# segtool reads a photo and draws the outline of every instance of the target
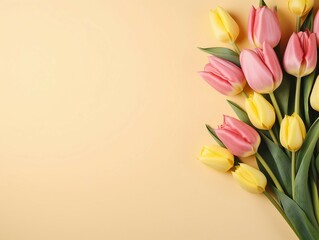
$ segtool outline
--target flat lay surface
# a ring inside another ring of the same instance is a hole
[[[117,240],[152,240],[271,239],[297,239],[293,232],[264,195],[246,193],[234,182],[230,174],[223,174],[208,168],[196,160],[202,145],[215,143],[205,128],[205,122],[215,127],[222,122],[222,114],[235,115],[227,104],[225,97],[218,93],[199,77],[197,72],[202,70],[207,61],[206,54],[199,51],[196,47],[228,46],[214,41],[208,16],[209,10],[220,4],[234,17],[240,26],[239,47],[251,47],[246,41],[248,14],[252,4],[258,6],[258,1],[237,1],[233,0],[213,1],[195,1],[97,0],[61,1],[20,0],[10,1],[0,0],[0,110],[1,114],[0,123],[0,239],[7,240],[100,240],[104,239]],[[292,19],[281,24],[289,34],[294,30],[294,17],[289,14],[285,1],[268,0],[268,6],[278,6],[279,19]],[[289,35],[283,35],[282,43],[286,45]]]

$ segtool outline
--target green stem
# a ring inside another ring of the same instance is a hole
[[[265,169],[274,183],[276,187],[279,191],[284,192],[284,191],[275,175],[269,167],[268,165],[261,155],[257,152],[256,155],[257,158],[262,165]]]
[[[282,115],[278,104],[275,96],[273,92],[271,93],[269,93],[269,95],[270,97],[275,110],[279,123],[280,125],[282,121]]]
[[[230,42],[230,43],[234,49],[237,54],[240,54],[241,52],[239,48],[235,42],[231,41]]]
[[[294,189],[295,183],[294,185],[295,181],[296,167],[296,156],[295,158],[296,154],[295,151],[292,151],[292,155],[291,170],[291,176],[292,192],[292,198],[295,199],[295,187]]]
[[[273,205],[279,212],[286,221],[291,228],[300,239],[301,239],[301,237],[292,224],[288,218],[283,210],[274,198],[266,191],[265,190],[264,194],[270,201]]]
[[[296,19],[296,32],[299,32],[301,24],[301,17],[297,16]]]
[[[295,98],[295,111],[299,116],[300,114],[300,97],[301,81],[301,77],[297,77],[296,87]]]
[[[272,129],[268,130],[271,137],[273,141],[276,145],[278,145],[278,141]]]

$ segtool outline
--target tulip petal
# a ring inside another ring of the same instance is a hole
[[[319,76],[318,76],[313,87],[310,98],[310,102],[311,106],[314,110],[319,111]]]
[[[222,78],[211,73],[211,72],[202,71],[198,73],[206,82],[216,90],[222,94],[224,95],[228,95],[233,92],[233,89],[231,85],[227,81]]]
[[[301,133],[303,141],[304,140],[306,136],[306,129],[302,119],[301,118],[297,113],[293,113],[292,116],[293,117],[298,121],[298,123]]]
[[[268,67],[264,64],[262,58],[261,60],[262,55],[263,54],[258,52],[262,51],[257,49],[258,53],[257,52],[250,50],[243,50],[240,55],[240,61],[242,68],[243,72],[250,87],[257,92],[262,93],[268,93],[273,91],[274,86],[272,73],[269,71]]]
[[[227,31],[226,30],[221,18],[220,17],[218,14],[217,10],[210,10],[210,19],[213,32],[213,33],[218,40],[224,42],[229,42],[231,39]]]
[[[239,28],[237,24],[234,20],[229,14],[229,13],[225,11],[225,10],[220,7],[217,7],[216,12],[217,10],[218,16],[219,16],[222,23],[228,33],[230,37],[230,40],[234,42],[238,36],[239,34]]]
[[[231,168],[234,166],[234,157],[227,149],[220,146],[214,145],[212,146],[204,146],[201,151],[200,155],[198,159],[205,164],[217,170],[222,172],[226,172]]]
[[[288,133],[290,132],[290,134],[288,134],[288,139],[287,138],[288,146],[288,150],[289,148],[295,151],[299,149],[301,146],[303,142],[303,138],[302,133],[300,128],[299,123],[296,118],[291,117],[290,119],[289,117],[289,124]]]
[[[241,137],[251,144],[259,143],[260,141],[260,137],[258,133],[255,129],[243,122],[235,118],[228,116],[225,115],[224,118],[224,124],[229,127],[229,128],[234,129],[239,133]]]
[[[273,77],[274,86],[273,91],[281,84],[283,76],[282,70],[278,59],[276,54],[272,47],[268,44],[269,43],[264,42],[263,47],[263,51],[264,61],[270,72],[272,73]]]
[[[267,7],[264,7],[257,9],[255,22],[254,25],[254,41],[256,46],[261,47],[262,47],[263,43],[266,42],[272,47],[274,47],[279,43],[281,36],[281,32],[279,22],[277,15],[274,10],[272,10]]]
[[[242,82],[245,81],[245,78],[243,73],[241,69],[236,65],[229,61],[224,60],[220,58],[214,56],[210,56],[209,59],[210,63],[214,68],[218,72],[219,76],[223,76],[223,78],[228,80],[229,82],[234,83],[238,83],[242,85]]]
[[[251,144],[243,139],[239,134],[231,130],[223,128],[224,129],[215,129],[215,133],[224,144],[230,152],[234,155],[241,157],[247,157],[253,155],[255,152],[255,150]]]
[[[306,62],[306,65],[304,73],[303,72],[302,76],[305,76],[313,72],[316,66],[317,60],[317,52],[316,37],[314,33],[311,33],[308,39],[307,38],[307,43],[305,47],[304,48],[304,58]]]
[[[260,94],[254,92],[253,95],[246,99],[245,103],[246,111],[248,115],[250,120],[256,128],[260,129],[267,130],[271,129],[274,123],[276,118],[274,109],[272,105]]]
[[[251,44],[258,46],[259,45],[256,45],[254,37],[254,31],[255,33],[254,26],[255,24],[256,10],[254,7],[253,5],[250,11],[248,22],[248,38]]]
[[[295,15],[299,16],[303,16],[304,15],[306,10],[307,10],[306,7],[306,1],[304,0],[289,0],[288,2],[288,6],[291,12],[292,11]]]
[[[240,163],[240,164],[232,174],[235,180],[239,183],[242,188],[249,192],[254,193],[260,193],[264,192],[267,184],[267,180],[263,173],[256,169],[246,164],[242,163]]]
[[[303,56],[304,56],[302,47],[299,40],[297,33],[293,33],[288,42],[284,55],[283,60],[283,64],[285,69],[288,73],[297,77],[300,76],[300,73],[303,60]]]
[[[288,133],[289,119],[288,121],[289,116],[286,115],[281,123],[280,130],[280,141],[282,146],[288,149]]]
[[[317,46],[319,46],[319,11],[317,11],[317,12],[314,19],[313,31],[316,35]]]

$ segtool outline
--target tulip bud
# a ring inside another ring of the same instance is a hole
[[[210,19],[212,27],[213,32],[217,40],[221,41],[222,42],[235,42],[239,34],[239,28],[237,24],[234,19],[230,16],[228,12],[226,12],[223,8],[219,7],[218,7],[214,10],[210,10]]]
[[[224,116],[224,123],[215,130],[216,134],[223,143],[232,154],[241,157],[247,157],[252,155],[256,153],[260,143],[260,137],[256,130],[250,126],[243,122],[234,118],[228,116]]]
[[[260,171],[246,164],[242,163],[240,163],[240,165],[236,167],[236,169],[232,174],[235,180],[239,183],[242,188],[249,192],[254,193],[263,193],[265,190],[267,184],[267,180],[263,173]]]
[[[310,102],[311,106],[314,110],[319,111],[319,76],[318,76],[313,87],[310,97]]]
[[[217,170],[222,172],[226,172],[234,166],[234,156],[225,148],[216,145],[214,146],[204,146],[201,151],[200,155],[198,159],[205,164]]]
[[[311,73],[315,69],[317,60],[317,54],[316,35],[313,33],[311,33],[308,31],[303,32],[293,33],[288,42],[284,55],[283,60],[283,64],[286,72],[296,77],[302,77],[307,75]]]
[[[273,107],[262,95],[255,92],[254,93],[247,98],[246,97],[245,105],[246,111],[250,120],[255,127],[259,129],[266,130],[270,130],[275,122],[276,117],[275,112]]]
[[[319,48],[319,11],[317,11],[317,12],[314,19],[313,31],[316,35],[317,45]]]
[[[304,141],[306,135],[306,131],[305,126],[302,120],[298,114],[294,113],[290,116],[286,115],[281,124],[280,129],[280,141],[282,146],[291,151],[294,152],[298,151],[302,145]]]
[[[259,93],[271,93],[278,88],[282,81],[283,74],[278,59],[274,50],[268,43],[264,42],[263,45],[263,49],[257,48],[254,50],[243,50],[240,55],[240,61],[243,72],[250,87],[255,91]]]
[[[305,15],[310,11],[314,4],[314,0],[289,0],[288,3],[289,10],[294,14],[299,17],[301,17]]]
[[[205,81],[219,92],[223,94],[228,96],[232,96],[242,92],[246,82],[245,78],[241,69],[236,65],[228,61],[214,56],[209,56],[209,63],[205,66],[204,71],[198,73]]]
[[[272,47],[275,47],[279,43],[281,36],[281,32],[278,18],[276,12],[268,7],[264,6],[256,9],[253,6],[250,12],[248,24],[248,36],[250,43],[255,45],[257,47],[262,48],[263,43],[266,42]]]

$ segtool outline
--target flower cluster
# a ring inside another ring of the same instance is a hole
[[[235,42],[240,32],[239,26],[227,11],[220,7],[210,11],[210,19],[214,36],[217,40],[230,44],[234,50],[218,47],[201,49],[209,54],[209,62],[199,74],[207,83],[223,95],[230,96],[241,94],[244,99],[244,109],[233,101],[228,100],[240,120],[225,115],[223,124],[215,128],[206,125],[210,133],[219,145],[204,146],[198,159],[210,167],[223,172],[231,171],[233,178],[246,190],[253,193],[264,193],[276,207],[300,239],[319,239],[319,196],[318,192],[319,172],[319,83],[317,53],[319,45],[319,10],[315,15],[314,0],[287,0],[287,6],[296,19],[296,31],[291,34],[282,55],[278,47],[282,34],[276,8],[271,8],[262,0],[257,8],[253,6],[249,14],[248,25],[248,40],[255,48],[241,50]],[[259,169],[254,168],[245,163],[245,157],[255,156]]]

